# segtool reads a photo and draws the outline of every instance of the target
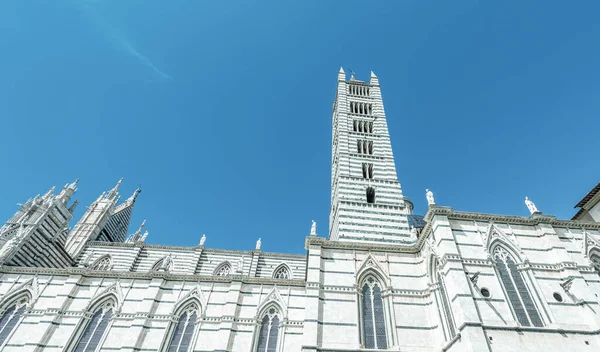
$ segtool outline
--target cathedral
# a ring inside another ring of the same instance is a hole
[[[89,205],[81,219],[69,227],[77,202],[72,200],[77,188],[77,181],[27,200],[0,229],[0,351],[96,352],[101,351],[138,352],[244,352],[457,351],[600,351],[600,183],[577,204],[578,211],[572,219],[560,219],[540,212],[531,200],[525,199],[530,217],[464,212],[436,204],[433,192],[425,191],[428,208],[424,215],[413,214],[413,203],[404,196],[397,175],[378,76],[372,72],[368,81],[361,81],[339,69],[332,116],[331,206],[328,229],[319,234],[314,221],[304,240],[305,254],[263,253],[259,239],[253,251],[238,251],[206,247],[204,235],[195,247],[146,244],[144,226],[130,231],[130,218],[141,190],[121,199],[119,182]]]

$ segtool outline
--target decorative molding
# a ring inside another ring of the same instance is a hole
[[[190,300],[196,299],[200,303],[201,317],[205,317],[208,304],[208,300],[206,298],[200,286],[196,285],[175,303],[172,313],[173,316],[179,308],[180,309],[183,304]]]
[[[99,300],[103,299],[105,297],[110,295],[114,295],[117,301],[115,304],[115,312],[120,312],[124,299],[121,286],[119,280],[115,281],[115,282],[101,290],[98,290],[98,292],[92,296],[86,308],[86,311],[89,311],[91,307],[97,304]]]
[[[0,305],[4,305],[5,304],[16,296],[25,291],[28,291],[31,297],[31,298],[27,304],[27,308],[30,309],[32,308],[39,297],[41,292],[39,286],[39,282],[37,276],[29,279],[22,283],[23,284],[16,285],[11,288],[3,295]]]
[[[287,310],[288,310],[287,306],[282,298],[277,286],[274,286],[264,300],[258,305],[257,309],[257,313],[255,317],[257,321],[261,318],[261,314],[263,314],[265,309],[270,305],[273,304],[277,305],[281,310],[283,315],[284,320],[287,320]]]

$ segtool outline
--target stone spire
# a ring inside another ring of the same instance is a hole
[[[346,80],[346,76],[345,72],[341,66],[340,69],[338,73],[338,81],[344,81]]]
[[[70,254],[73,259],[78,258],[88,242],[97,240],[115,211],[115,207],[119,199],[119,195],[118,191],[123,179],[121,178],[113,188],[107,193],[103,192],[100,197],[89,206],[82,217],[73,228],[66,241],[65,246],[65,250]],[[122,243],[125,239],[127,228],[125,226],[125,234],[122,235],[123,238],[119,238]],[[118,233],[122,233],[123,226],[120,226]],[[115,241],[109,237],[108,241]],[[113,226],[109,226],[111,231]],[[126,226],[129,226],[128,220]]]
[[[372,70],[371,72],[369,84],[372,85],[374,85],[379,86],[379,82],[378,78]]]
[[[62,190],[58,197],[64,204],[67,204],[70,200],[77,190],[77,184],[79,181],[79,179],[76,179],[73,183],[65,185]]]

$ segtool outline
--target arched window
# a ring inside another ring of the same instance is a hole
[[[26,309],[26,306],[29,300],[29,296],[24,296],[12,302],[4,307],[0,321],[0,346],[2,346],[7,340],[21,319]]]
[[[291,277],[290,271],[288,267],[284,264],[281,265],[275,269],[273,276],[276,279],[290,279]]]
[[[110,299],[107,300],[97,308],[89,321],[86,325],[85,329],[81,335],[74,351],[75,352],[94,352],[98,350],[100,346],[99,346],[107,330],[107,327],[113,315],[114,301]]]
[[[387,349],[387,340],[385,326],[385,320],[381,286],[378,280],[372,276],[368,276],[362,287],[362,307],[361,311],[362,317],[363,347],[369,349]]]
[[[493,251],[493,259],[501,282],[504,288],[510,304],[516,316],[519,323],[523,326],[531,326],[542,327],[543,323],[535,304],[521,274],[517,268],[514,258],[509,252],[500,246],[497,246]]]
[[[277,352],[277,346],[279,330],[279,325],[281,320],[279,310],[277,307],[273,306],[268,308],[265,313],[261,320],[257,348],[256,352]]]
[[[219,276],[226,276],[230,275],[232,271],[231,266],[228,262],[226,262],[221,264],[217,267],[217,268],[214,273],[214,275]]]
[[[173,329],[168,346],[167,352],[187,352],[191,350],[192,344],[192,338],[194,333],[199,311],[198,305],[194,302],[186,306],[183,310],[176,324]]]
[[[91,270],[102,270],[107,271],[105,270],[110,270],[112,263],[111,256],[109,255],[105,255],[101,257],[93,264],[90,267]]]

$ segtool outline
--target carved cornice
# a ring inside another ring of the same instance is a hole
[[[306,281],[295,279],[280,279],[242,276],[238,275],[222,276],[190,274],[180,274],[161,271],[139,272],[117,271],[113,270],[109,271],[103,271],[89,270],[85,268],[73,267],[61,269],[53,268],[0,266],[0,273],[30,274],[35,275],[41,274],[46,275],[61,275],[65,276],[72,275],[77,275],[85,277],[90,277],[124,279],[148,279],[161,278],[167,280],[179,280],[207,282],[241,282],[247,284],[261,284],[285,286],[291,286],[306,287]]]
[[[293,254],[257,251],[256,250],[246,251],[221,249],[207,248],[203,246],[183,247],[185,246],[173,246],[149,244],[142,242],[129,243],[123,242],[113,242],[93,241],[88,244],[87,248],[94,247],[94,248],[103,247],[135,248],[143,248],[167,250],[172,250],[194,252],[201,250],[203,253],[214,254],[251,255],[256,252],[259,252],[261,256],[295,259],[304,259],[306,255],[300,254]]]

